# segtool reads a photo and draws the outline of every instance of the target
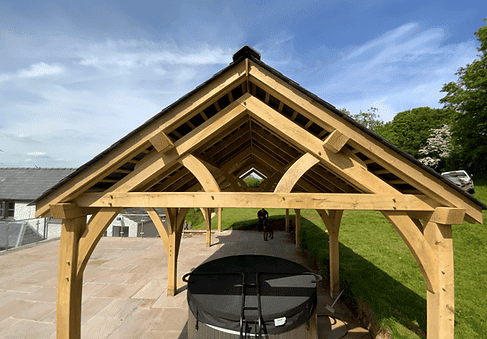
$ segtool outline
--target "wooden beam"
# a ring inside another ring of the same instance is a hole
[[[71,203],[60,203],[56,204],[53,204],[49,205],[50,207],[53,218],[58,219],[71,219],[81,217],[85,217],[90,213],[88,213],[80,208],[75,204]]]
[[[300,209],[295,209],[295,239],[296,247],[299,248],[300,246],[300,237],[299,239],[300,226],[301,216]]]
[[[424,231],[425,236],[439,262],[435,272],[438,277],[434,291],[427,290],[427,339],[453,339],[455,323],[454,318],[455,313],[454,308],[455,304],[454,291],[454,272],[453,249],[451,225],[438,224],[430,221],[425,224]]]
[[[352,125],[332,111],[313,100],[307,95],[253,62],[249,60],[249,74],[250,80],[264,90],[310,119],[314,119],[318,125],[330,132],[337,130],[349,137],[349,144],[378,164],[423,193],[434,198],[438,205],[462,208],[466,208],[466,217],[469,221],[482,223],[482,208],[452,187],[443,183],[442,180],[422,169],[411,161],[381,142]]]
[[[349,182],[356,187],[367,193],[387,193],[400,194],[397,190],[380,179],[367,170],[365,164],[354,154],[350,150],[344,149],[338,153],[334,153],[322,147],[323,142],[312,134],[287,119],[255,97],[243,100],[242,105],[247,108],[251,116],[262,124],[271,128],[274,126],[280,126],[275,130],[280,136],[304,151],[308,152],[322,161],[324,165],[345,181]]]
[[[179,162],[185,166],[198,180],[203,188],[205,192],[219,192],[220,190],[219,186],[215,179],[206,166],[198,159],[190,154],[188,154],[180,159],[179,158]]]
[[[324,143],[324,147],[331,151],[335,153],[338,153],[344,146],[347,142],[348,142],[349,138],[338,130],[334,130],[325,140]]]
[[[245,108],[239,105],[239,98],[212,118],[213,124],[210,120],[204,123],[184,137],[178,140],[175,144],[176,147],[163,154],[157,152],[147,155],[147,160],[136,170],[119,181],[119,182],[108,189],[107,192],[124,192],[135,190],[142,186],[146,183],[152,181],[163,173],[167,167],[171,166],[178,161],[180,157],[192,151],[198,147],[215,133],[225,128],[227,123],[239,118],[245,112]]]
[[[452,208],[448,207],[438,207],[432,212],[414,212],[408,214],[411,216],[420,219],[440,224],[455,225],[462,224],[465,216],[465,209]]]
[[[285,231],[288,232],[289,232],[289,210],[287,207],[285,214]]]
[[[70,180],[50,194],[39,201],[36,205],[36,216],[46,216],[50,214],[50,209],[49,204],[69,201],[83,193],[101,178],[105,177],[114,171],[139,153],[148,146],[150,138],[161,132],[167,132],[174,125],[190,119],[195,113],[201,111],[209,103],[218,97],[230,87],[233,88],[238,84],[246,81],[245,70],[245,63],[241,62],[200,89],[189,98],[160,117],[124,142],[123,147],[118,147],[105,156],[101,161],[98,161],[87,168],[76,176],[76,180]]]
[[[99,241],[108,227],[114,219],[122,210],[122,208],[102,208],[90,218],[89,222],[79,241],[77,275],[81,278],[90,257]]]
[[[177,263],[184,220],[185,216],[189,209],[165,208],[167,228],[155,209],[151,208],[146,208],[147,212],[154,223],[162,239],[168,260],[168,271],[167,296],[173,296],[177,294],[178,279],[177,270]]]
[[[325,225],[328,231],[329,239],[329,250],[330,272],[330,294],[332,298],[335,298],[338,294],[340,290],[339,277],[339,230],[341,221],[343,214],[343,210],[330,210],[329,214],[324,210],[317,210]]]
[[[438,258],[430,243],[427,242],[424,236],[406,212],[399,212],[381,211],[386,218],[395,228],[410,250],[419,266],[426,283],[428,291],[434,293],[438,292]]]
[[[222,232],[222,212],[223,210],[220,206],[218,209],[218,232]]]
[[[61,230],[61,236],[59,250],[58,281],[57,286],[56,325],[56,332],[57,338],[62,339],[80,338],[81,334],[81,319],[82,285],[83,287],[82,275],[77,275],[78,251],[79,238],[86,228],[86,216],[70,219],[63,219]]]
[[[201,207],[216,208],[260,208],[264,206],[271,208],[327,209],[360,210],[405,211],[433,211],[434,207],[430,206],[431,202],[427,196],[405,195],[373,194],[345,194],[323,193],[319,194],[297,193],[243,192],[216,192],[212,193],[198,192],[133,192],[123,193],[86,193],[76,200],[77,204],[84,207],[114,207],[125,208],[137,206],[142,207],[172,207],[195,208]]]
[[[163,132],[160,132],[155,135],[149,139],[151,144],[152,144],[157,151],[157,152],[161,152],[163,153],[175,147],[174,143],[170,140],[168,136]]]
[[[274,191],[276,193],[290,193],[292,189],[301,177],[314,165],[320,161],[318,159],[309,153],[306,153],[296,161],[285,173],[281,178]]]

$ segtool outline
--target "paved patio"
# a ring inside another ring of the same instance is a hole
[[[186,338],[186,325],[188,309],[186,299],[185,283],[180,281],[180,293],[174,297],[166,296],[167,260],[162,241],[157,238],[102,238],[87,266],[84,276],[82,315],[82,338],[164,338]],[[52,241],[36,246],[0,255],[0,338],[55,338],[55,321],[57,270],[59,241]],[[254,231],[226,231],[212,235],[213,246],[206,248],[204,235],[193,235],[182,238],[178,267],[179,278],[203,262],[225,256],[241,254],[268,254],[295,261],[307,266],[307,262],[291,241],[289,234],[277,231],[273,240],[264,242],[262,234]],[[344,320],[347,324],[327,317],[326,305],[331,305],[332,301],[324,288],[320,287],[318,308],[319,320],[319,338],[341,338],[348,326],[348,339],[371,338],[365,330],[357,326],[351,314],[340,301],[335,306],[335,317]]]

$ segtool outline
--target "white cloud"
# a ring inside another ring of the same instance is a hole
[[[56,65],[49,65],[43,62],[31,65],[30,69],[23,69],[18,72],[18,77],[23,78],[35,78],[44,76],[60,74],[64,72],[64,68],[60,66]]]
[[[440,29],[434,28],[425,30],[418,24],[412,23],[404,25],[362,45],[357,47],[332,64],[326,67],[322,73],[326,75],[326,82],[316,86],[318,90],[313,90],[321,97],[340,108],[345,107],[353,113],[363,111],[372,106],[379,108],[379,113],[384,120],[391,120],[396,113],[421,106],[440,107],[438,101],[445,95],[440,92],[443,85],[458,78],[455,74],[458,68],[475,59],[477,52],[474,40],[456,44],[444,44],[446,34]]]

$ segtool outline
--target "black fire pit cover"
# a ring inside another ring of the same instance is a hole
[[[188,282],[187,298],[190,309],[197,321],[221,328],[239,332],[241,327],[241,319],[249,328],[254,326],[261,317],[263,333],[276,334],[287,332],[307,321],[311,316],[316,308],[317,298],[316,289],[317,277],[303,266],[294,262],[277,257],[257,255],[241,255],[221,258],[204,263],[183,278]]]

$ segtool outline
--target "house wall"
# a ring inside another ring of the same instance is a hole
[[[15,205],[14,220],[22,220],[35,218],[35,206],[28,206],[28,202],[15,202]]]
[[[123,216],[119,214],[109,226],[107,229],[106,236],[110,237],[113,236],[114,232],[114,227],[128,227],[129,229],[129,233],[122,236],[127,237],[137,237],[137,223],[128,218]]]

